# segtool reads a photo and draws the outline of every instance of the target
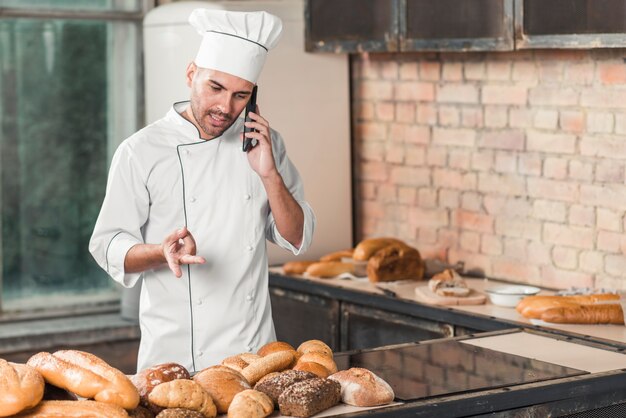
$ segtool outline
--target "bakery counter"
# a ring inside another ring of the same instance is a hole
[[[432,305],[421,302],[415,292],[416,287],[426,285],[425,281],[404,281],[374,284],[365,279],[325,279],[284,275],[281,267],[271,267],[270,272],[270,293],[278,338],[293,343],[314,338],[318,338],[328,342],[335,351],[342,351],[377,347],[392,344],[427,340],[435,338],[460,336],[480,332],[503,330],[520,327],[563,335],[585,341],[592,341],[622,349],[626,348],[626,327],[618,325],[586,325],[550,324],[526,319],[513,308],[502,307],[491,304],[487,298],[486,304],[446,306]],[[481,294],[487,287],[502,283],[494,280],[467,278],[469,287]],[[302,327],[301,318],[307,318],[307,327]],[[540,294],[552,294],[550,290],[543,290]]]

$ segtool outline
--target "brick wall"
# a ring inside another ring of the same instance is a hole
[[[546,51],[504,53],[410,54],[365,54],[352,56],[355,200],[357,237],[398,236],[418,248],[427,257],[435,257],[452,262],[464,260],[468,272],[554,288],[593,286],[626,289],[626,50]]]

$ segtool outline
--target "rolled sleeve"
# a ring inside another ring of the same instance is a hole
[[[126,273],[124,266],[126,254],[135,245],[143,243],[142,241],[137,239],[131,235],[123,232],[120,232],[112,237],[105,254],[106,262],[106,270],[112,279],[126,287],[133,287],[140,278],[142,273]]]
[[[315,229],[316,218],[312,209],[308,203],[303,201],[298,201],[298,203],[303,210],[304,218],[301,243],[299,247],[294,246],[281,235],[277,228],[272,214],[269,215],[268,220],[271,227],[271,236],[270,240],[282,248],[292,252],[295,256],[305,252],[310,246],[312,242],[313,233]]]

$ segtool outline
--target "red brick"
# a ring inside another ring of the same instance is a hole
[[[388,141],[397,142],[403,142],[406,140],[406,136],[408,125],[404,124],[396,123],[391,123],[389,126],[389,131],[387,139]]]
[[[549,157],[544,160],[544,176],[548,178],[559,179],[566,179],[568,172],[568,160],[560,158]]]
[[[360,73],[362,78],[367,79],[380,79],[380,66],[378,62],[372,61],[366,58],[359,61],[360,67]]]
[[[388,184],[384,184],[379,186],[378,191],[378,201],[385,203],[391,203],[397,201],[397,186]]]
[[[514,62],[513,65],[512,79],[515,81],[531,81],[533,82],[538,80],[538,73],[535,62],[529,61],[521,61],[519,62]]]
[[[568,134],[550,134],[531,130],[527,132],[526,145],[528,151],[532,151],[563,154],[574,154],[576,151],[576,136]]]
[[[420,126],[416,125],[410,125],[406,127],[405,138],[406,143],[420,144],[428,144],[430,141],[430,137],[431,135],[429,127]]]
[[[548,266],[543,266],[541,269],[541,273],[542,285],[552,288],[559,289],[566,289],[572,287],[594,287],[594,280],[592,275],[586,273],[563,270]]]
[[[563,74],[565,66],[564,62],[560,61],[550,60],[549,59],[545,60],[537,59],[538,68],[540,80],[546,83],[557,83],[561,82],[563,78]]]
[[[467,210],[476,212],[481,210],[482,206],[482,195],[478,193],[472,192],[463,192],[461,200],[461,207]]]
[[[394,95],[396,100],[400,101],[404,100],[409,101],[434,101],[434,85],[430,83],[414,82],[397,82],[394,87]]]
[[[591,136],[582,136],[580,143],[580,151],[581,155],[599,157],[622,159],[626,159],[626,141],[618,136],[613,137],[609,136],[605,137]]]
[[[495,231],[497,235],[512,237],[524,238],[534,240],[539,240],[541,237],[541,222],[527,218],[511,217],[506,214],[497,217],[495,221]]]
[[[462,103],[471,104],[478,103],[479,96],[477,87],[470,84],[455,84],[448,83],[437,87],[436,92],[437,102],[444,103]]]
[[[380,121],[386,122],[394,120],[395,116],[395,107],[393,102],[377,102],[375,108],[376,118]]]
[[[588,185],[582,184],[580,192],[580,203],[595,206],[623,211],[626,206],[626,186],[622,185],[607,184],[601,185]]]
[[[584,114],[582,111],[565,110],[560,112],[559,120],[561,129],[564,131],[572,133],[581,133],[585,130],[586,126],[585,122],[586,122]]]
[[[418,236],[420,244],[425,243],[429,244],[433,244],[437,243],[437,239],[438,233],[437,235],[438,228],[431,228],[423,227],[418,229]],[[421,247],[418,247],[419,250],[422,251]],[[423,252],[422,255],[423,257]]]
[[[402,204],[414,205],[416,201],[417,192],[414,187],[404,187],[400,186],[402,187],[398,187],[398,202]]]
[[[557,222],[564,222],[566,218],[566,207],[564,203],[547,200],[535,200],[533,206],[533,217],[539,219],[543,220],[547,220]]]
[[[396,121],[404,123],[413,123],[415,120],[416,112],[416,108],[414,103],[398,103],[396,106]]]
[[[481,132],[478,143],[479,147],[486,148],[490,148],[508,150],[523,150],[525,141],[524,132],[516,130],[508,130],[504,131],[489,131]]]
[[[549,265],[552,263],[551,256],[551,246],[547,244],[541,242],[535,241],[530,241],[527,248],[528,254],[528,259],[531,260],[533,264],[538,265]]]
[[[398,62],[388,60],[381,63],[381,67],[380,69],[381,75],[383,79],[394,80],[398,80]]]
[[[438,145],[445,145],[458,146],[473,147],[475,143],[476,131],[469,129],[456,129],[434,128],[433,131],[433,144]]]
[[[504,204],[502,208],[503,212],[509,216],[518,217],[527,217],[531,215],[532,211],[532,207],[531,202],[524,197],[519,198],[508,198],[504,199]]]
[[[569,84],[588,85],[593,82],[594,64],[593,62],[584,62],[582,63],[570,63],[566,68],[565,81]]]
[[[542,129],[553,130],[557,129],[558,123],[558,111],[554,110],[537,110],[534,116],[534,127]]]
[[[626,90],[620,88],[620,90],[608,87],[603,89],[599,88],[590,88],[583,91],[581,95],[581,104],[583,107],[606,108],[622,108],[626,102]]]
[[[599,62],[597,65],[598,77],[601,83],[605,85],[611,85],[626,84],[626,65],[622,62],[606,62],[608,63]]]
[[[565,181],[551,180],[539,178],[529,178],[527,179],[528,183],[528,196],[535,197],[540,199],[557,200],[561,200],[567,202],[576,202],[579,196],[578,185],[575,183]]]
[[[391,163],[395,163],[399,164],[404,162],[405,156],[405,150],[403,145],[400,145],[391,143],[387,145],[386,152],[385,161]]]
[[[587,115],[587,132],[594,133],[609,133],[613,132],[614,124],[614,119],[613,114],[604,112],[588,112]]]
[[[431,125],[437,125],[437,114],[438,114],[436,106],[429,104],[418,104],[417,109],[417,119],[418,123],[422,124]]]
[[[542,160],[539,156],[531,154],[526,153],[519,156],[518,161],[518,168],[520,173],[525,175],[536,176],[540,176],[542,171]]]
[[[572,160],[569,164],[569,177],[573,179],[588,181],[593,177],[593,164],[576,160]]]
[[[509,114],[509,125],[513,128],[527,128],[532,126],[532,113],[530,109],[524,108],[518,108],[520,109],[511,108]]]
[[[439,106],[439,125],[441,126],[454,127],[458,127],[460,124],[460,115],[459,111],[456,107],[452,106]]]
[[[455,209],[459,207],[460,194],[458,190],[441,189],[439,192],[439,207],[450,208]]]
[[[619,233],[610,232],[602,230],[598,232],[597,249],[601,251],[613,253],[620,253],[623,239],[623,235]]]
[[[495,171],[501,173],[517,173],[517,157],[516,153],[500,151],[496,153],[495,158]]]
[[[530,90],[529,97],[529,104],[532,106],[573,106],[578,104],[579,93],[572,88],[539,86]]]
[[[441,167],[446,166],[447,162],[447,150],[443,147],[429,147],[427,151],[426,159],[429,166],[437,166]]]
[[[362,99],[383,100],[393,100],[393,84],[388,81],[376,81],[364,80],[359,83],[359,87],[358,91],[359,93],[357,97]]]
[[[574,249],[566,247],[555,246],[552,252],[552,256],[554,263],[557,267],[566,269],[571,270],[576,269],[578,262],[578,251]]]
[[[368,161],[384,161],[385,153],[385,142],[371,142],[362,142],[360,145],[360,150],[359,154],[362,159]]]
[[[477,107],[462,107],[462,126],[467,127],[483,127],[483,112],[481,108]],[[626,123],[624,125],[626,128]]]
[[[480,234],[476,232],[468,231],[461,231],[459,238],[459,243],[461,248],[475,253],[479,252],[480,246]]]
[[[482,88],[482,102],[485,104],[505,104],[522,105],[526,104],[528,95],[527,88],[523,86],[507,85],[506,86],[500,85],[487,85]]]
[[[459,232],[457,228],[452,229],[442,228],[438,230],[438,241],[441,246],[448,247],[457,246],[459,239]]]
[[[376,190],[377,192],[377,184],[373,182],[368,182],[361,181],[359,184],[359,195],[362,200],[374,200],[377,195]]]
[[[487,193],[494,193],[502,195],[516,196],[525,195],[526,193],[526,186],[524,177],[516,175],[483,173],[479,173],[478,186],[478,190]]]
[[[615,276],[622,277],[626,277],[626,257],[623,255],[607,255],[605,258],[605,269],[608,274]]]
[[[471,155],[470,151],[464,150],[452,150],[449,154],[449,164],[448,162],[450,168],[461,169],[467,170],[470,166],[471,159]]]
[[[454,225],[460,228],[478,232],[489,233],[493,233],[494,227],[494,220],[493,216],[480,213],[472,212],[461,209],[457,209],[453,214]]]
[[[384,219],[385,215],[385,211],[384,204],[378,201],[363,201],[360,206],[361,208],[362,218],[367,219]]]
[[[356,135],[359,139],[366,141],[371,140],[375,141],[378,140],[382,140],[386,139],[387,130],[387,126],[385,124],[377,122],[363,122],[357,124]]]
[[[606,275],[602,275],[598,274],[595,279],[595,287],[598,288],[614,289],[623,293],[626,293],[626,280],[623,278],[617,278]]]
[[[485,106],[484,113],[484,123],[486,127],[493,128],[502,128],[507,126],[508,122],[508,108],[504,106]]]
[[[568,226],[546,222],[544,225],[543,237],[545,242],[582,249],[592,249],[594,246],[594,230],[591,228]]]
[[[602,272],[604,263],[604,254],[600,252],[596,251],[582,251],[579,256],[580,270],[587,273],[598,273]]]
[[[608,209],[602,208],[597,208],[597,225],[598,229],[617,232],[621,232],[623,212],[620,212]]]
[[[447,169],[435,169],[433,172],[433,185],[437,187],[469,191],[476,189],[476,177],[475,173],[464,173],[464,172]]]
[[[472,153],[472,157],[471,168],[476,171],[488,171],[492,169],[494,162],[494,152],[491,150],[477,150]]]
[[[623,183],[624,179],[624,162],[617,160],[610,160],[602,160],[597,163],[596,168],[595,176],[596,182],[604,182]]]
[[[442,69],[442,79],[448,81],[461,81],[463,77],[463,68],[462,63],[458,62],[454,62],[444,61]]]
[[[464,74],[466,80],[482,80],[486,79],[486,65],[482,60],[477,62],[464,62]]]
[[[439,62],[431,61],[423,61],[419,63],[419,75],[422,80],[437,81],[440,79],[440,74],[441,66]]]
[[[527,239],[506,237],[504,240],[504,255],[508,258],[521,261],[528,260],[527,247]]]
[[[510,80],[511,70],[511,62],[507,61],[487,61],[487,76],[489,80],[500,81],[506,81]]]
[[[536,283],[538,278],[540,277],[540,271],[538,267],[528,263],[505,259],[496,259],[492,261],[493,271],[493,275],[497,278],[506,279],[520,282],[531,283]]]
[[[435,189],[427,188],[422,188],[418,190],[418,205],[422,208],[433,208],[437,207],[437,192]]]
[[[418,80],[418,67],[417,63],[413,62],[400,63],[399,74],[401,80]]]
[[[389,176],[388,171],[387,165],[381,162],[365,162],[360,164],[360,175],[358,178],[362,180],[379,181],[386,181]]]
[[[502,242],[500,237],[496,236],[497,235],[483,234],[481,241],[481,252],[485,254],[492,255],[498,255],[502,254],[503,248]]]
[[[450,248],[449,253],[449,262],[453,264],[459,262],[463,262],[465,271],[474,275],[488,276],[492,276],[491,257],[476,253],[455,248]]]
[[[355,116],[359,121],[367,120],[365,121],[373,120],[375,115],[374,108],[374,104],[370,102],[361,101],[357,101],[354,105]]]
[[[390,173],[390,179],[393,184],[401,185],[420,186],[430,184],[430,172],[427,168],[405,167],[401,166],[399,167],[392,167]]]
[[[406,165],[415,166],[423,166],[425,162],[425,151],[424,147],[407,145],[405,152],[405,161]]]
[[[616,114],[616,120],[615,133],[618,134],[626,134],[626,112],[621,114]]]
[[[448,214],[446,210],[436,209],[430,210],[418,208],[413,208],[409,214],[409,224],[420,227],[444,227],[449,225]]]
[[[498,215],[504,213],[505,208],[507,199],[505,197],[486,194],[483,200],[485,208],[488,214]]]

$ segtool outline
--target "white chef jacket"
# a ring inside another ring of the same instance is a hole
[[[178,362],[194,372],[218,363],[225,357],[243,352],[250,352],[275,339],[268,289],[267,239],[297,255],[310,246],[315,224],[314,212],[304,199],[302,180],[287,156],[283,140],[275,130],[271,131],[272,146],[277,168],[288,188],[305,213],[302,244],[297,249],[280,235],[270,210],[266,193],[260,178],[251,168],[242,147],[243,118],[239,119],[219,137],[207,141],[200,138],[196,127],[180,115],[188,102],[175,103],[165,117],[139,131],[121,144],[113,157],[104,201],[91,238],[89,249],[96,261],[116,281],[129,288],[143,277],[140,301],[140,317],[141,339],[138,358],[138,370],[166,362]],[[206,264],[182,265],[183,276],[177,279],[167,266],[139,273],[126,273],[123,266],[126,253],[132,246],[142,243],[160,243],[169,234],[185,225],[195,238],[198,255],[206,258]]]

